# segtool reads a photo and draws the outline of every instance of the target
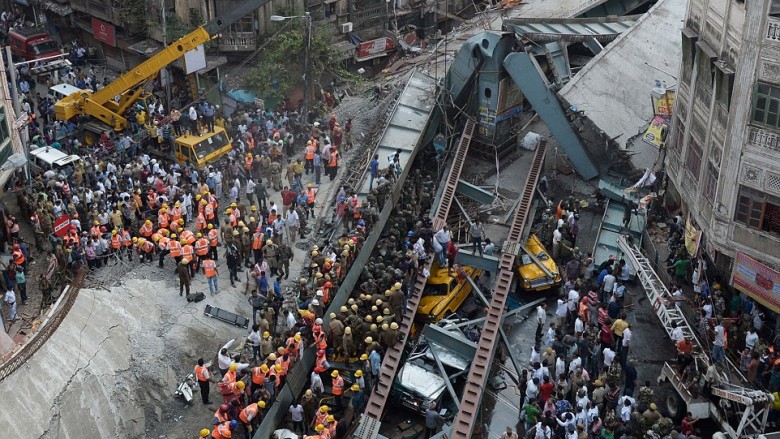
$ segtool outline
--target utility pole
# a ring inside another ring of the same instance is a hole
[[[305,58],[304,75],[304,86],[302,112],[304,126],[309,124],[309,90],[311,86],[310,78],[311,74],[310,49],[312,37],[312,19],[310,12],[306,11],[304,16],[305,20],[306,30]]]
[[[170,70],[168,66],[164,67],[165,73],[165,81],[166,103],[166,109],[171,112],[171,83]],[[168,45],[167,40],[167,21],[166,17],[167,13],[165,5],[165,0],[161,0],[161,13],[163,45],[164,49]]]

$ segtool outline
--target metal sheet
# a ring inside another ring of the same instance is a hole
[[[590,39],[595,39],[600,42],[606,42],[613,41],[623,32],[635,24],[639,16],[580,18],[564,19],[519,19],[507,20],[503,23],[505,28],[514,32],[519,36],[525,37],[538,43],[543,42],[561,41],[580,42]]]
[[[480,203],[488,205],[493,203],[495,197],[492,192],[479,187],[463,180],[459,180],[456,189],[457,193],[469,198]]]
[[[590,180],[598,175],[598,171],[588,155],[579,138],[572,128],[567,117],[555,95],[546,87],[543,79],[539,74],[533,63],[529,54],[524,52],[515,52],[506,57],[504,64],[505,68],[524,94],[563,150],[566,152],[574,168],[584,180]]]

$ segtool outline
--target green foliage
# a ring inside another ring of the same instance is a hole
[[[280,99],[285,97],[289,91],[303,80],[305,67],[306,39],[306,32],[300,28],[284,30],[273,37],[261,53],[256,67],[250,70],[246,78],[246,87],[266,99]],[[339,58],[340,54],[332,45],[333,37],[324,30],[320,31],[315,28],[311,39],[310,52],[310,68],[311,74],[310,85],[318,83],[324,72],[335,72],[347,74],[343,71]]]
[[[133,32],[144,32],[146,25],[146,0],[124,0],[115,4],[119,7],[116,8],[122,23],[123,27]]]
[[[191,32],[194,28],[182,22],[176,14],[169,11],[166,15],[166,38],[169,43],[177,40],[181,38]]]

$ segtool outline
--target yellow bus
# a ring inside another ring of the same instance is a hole
[[[232,143],[230,138],[224,128],[216,126],[214,132],[208,132],[196,134],[185,134],[175,139],[174,153],[176,161],[182,165],[193,163],[196,169],[200,169],[218,160],[223,156],[232,150]]]

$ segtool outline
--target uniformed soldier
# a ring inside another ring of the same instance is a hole
[[[278,246],[269,238],[262,250],[264,259],[268,264],[269,269],[271,272],[271,276],[276,276],[278,268]]]
[[[640,410],[646,409],[653,402],[654,398],[654,392],[650,385],[650,381],[645,381],[644,386],[641,386],[639,390],[638,401]]]
[[[277,262],[280,270],[280,275],[283,275],[286,280],[289,276],[290,268],[290,262],[293,258],[293,253],[291,248],[283,242],[278,245],[277,254]]]
[[[274,190],[279,190],[282,188],[281,181],[281,165],[276,161],[271,162],[269,167],[270,171],[271,180],[271,184]]]

